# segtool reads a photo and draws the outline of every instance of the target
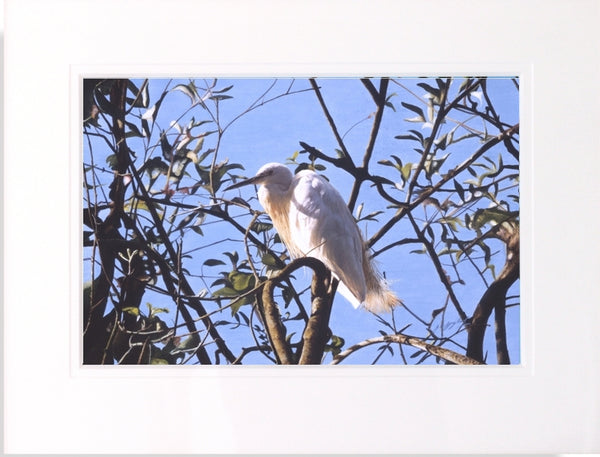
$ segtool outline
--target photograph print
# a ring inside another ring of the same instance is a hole
[[[519,76],[481,76],[250,78],[183,78],[81,79],[82,135],[82,249],[81,362],[85,365],[479,365],[517,365],[521,363],[519,187]]]

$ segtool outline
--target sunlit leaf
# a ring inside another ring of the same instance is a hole
[[[364,203],[360,203],[356,210],[356,216],[355,216],[357,220],[360,220],[360,216],[361,216],[363,208],[364,208]]]
[[[152,207],[159,215],[162,215],[164,208],[160,204],[152,202],[148,202],[141,200],[132,198],[127,202],[123,205],[123,210],[127,212],[136,211],[142,210],[150,212]]]
[[[244,305],[251,303],[252,301],[250,297],[240,297],[232,302],[229,306],[230,306],[231,314],[233,316],[237,315],[240,308]],[[248,318],[243,315],[242,315],[245,321],[247,321],[246,323],[248,324]]]
[[[422,88],[426,91],[426,92],[432,96],[432,100],[434,100],[436,104],[439,104],[439,99],[441,94],[441,90],[430,85],[424,82],[421,82],[416,85]]]
[[[137,87],[131,80],[128,80],[128,89],[133,93],[133,98],[127,98],[127,103],[133,107],[138,108],[147,108],[149,103],[149,85],[147,82],[143,82],[141,92]]]
[[[277,267],[281,264],[280,260],[270,253],[266,253],[261,257],[261,261],[264,265],[272,267]]]
[[[170,90],[175,91],[179,91],[183,93],[190,98],[190,103],[195,104],[198,100],[198,95],[195,86],[191,83],[186,85],[182,84],[177,85]]]
[[[167,92],[163,92],[160,98],[159,99],[152,107],[145,111],[142,117],[143,120],[150,121],[154,123],[162,102],[167,94]]]
[[[121,310],[124,312],[133,316],[139,316],[140,314],[139,308],[135,307],[125,307]]]
[[[234,297],[239,295],[240,293],[236,290],[230,287],[227,287],[227,286],[212,292],[212,296],[215,297]]]
[[[411,174],[413,165],[412,163],[407,163],[401,168],[401,172],[402,178],[407,182]]]
[[[151,303],[147,302],[146,305],[148,309],[148,316],[151,317],[158,315],[156,314],[165,313],[169,313],[169,309],[167,308],[153,307]]]
[[[255,279],[254,275],[245,273],[240,273],[239,271],[235,271],[229,274],[229,279],[234,289],[239,292],[245,292],[255,286]]]
[[[446,134],[443,135],[434,141],[434,143],[439,149],[444,150],[446,149],[447,139],[448,135]]]
[[[150,364],[153,365],[169,365],[169,363],[166,359],[160,358],[153,358],[150,360]]]

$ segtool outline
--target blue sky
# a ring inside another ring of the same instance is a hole
[[[302,90],[310,87],[306,79],[277,79],[250,79],[218,80],[216,90],[233,86],[226,94],[234,97],[220,102],[218,112],[221,128],[227,126],[218,147],[216,162],[242,163],[245,170],[233,170],[234,175],[252,176],[262,164],[273,161],[284,163],[300,148],[299,142],[303,141],[329,155],[335,155],[334,150],[339,147],[314,93]],[[444,305],[446,292],[427,256],[410,252],[421,247],[412,244],[391,249],[377,257],[377,262],[392,287],[412,311],[427,320],[432,311]],[[375,105],[359,79],[322,79],[317,79],[325,101],[350,153],[356,163],[360,163],[369,138]],[[402,78],[390,83],[388,94],[396,93],[390,100],[397,111],[386,109],[370,168],[370,172],[398,180],[392,169],[376,162],[397,154],[405,163],[419,161],[412,144],[393,138],[412,128],[428,134],[427,127],[403,121],[415,114],[401,106],[402,101],[425,108],[424,90],[415,84],[424,80]],[[204,237],[188,231],[183,238],[184,251],[194,251],[186,267],[190,271],[204,274],[207,278],[196,278],[195,288],[211,290],[209,277],[217,277],[220,267],[202,268],[203,261],[210,258],[226,260],[222,252],[236,250],[242,259],[245,254],[240,234],[207,218],[202,228]],[[333,333],[346,337],[346,347],[368,338],[379,336],[381,330],[387,331],[375,317],[362,310],[354,310],[339,293],[334,303],[330,327]],[[488,81],[489,93],[503,121],[513,125],[519,121],[518,92],[510,78],[493,78]],[[160,129],[168,129],[169,125],[190,107],[190,99],[183,91],[172,91],[164,100],[156,121]],[[469,315],[487,286],[469,268],[462,272],[466,286],[455,286],[455,293]],[[519,306],[508,308],[509,348],[513,364],[519,362]],[[362,216],[377,211],[389,211],[387,204],[368,186],[362,187],[356,206],[363,205]],[[349,175],[327,164],[326,175],[344,198],[348,198],[352,182]],[[422,336],[422,330],[411,314],[400,308],[393,316],[398,329],[412,323],[405,333]],[[410,225],[404,221],[383,237],[375,248],[398,239],[415,237]],[[465,147],[454,148],[446,166],[450,167],[461,162],[481,144],[474,140],[465,142]],[[171,88],[188,80],[150,80],[150,99],[153,104],[167,85]],[[230,198],[241,194],[256,210],[262,210],[255,196],[255,191],[251,186],[216,196]],[[358,352],[347,361],[353,363],[371,363],[378,353],[372,348]],[[289,90],[300,92],[275,99],[237,118],[270,88],[263,100],[268,100]],[[386,219],[382,214],[379,221],[363,221],[358,224],[367,237],[375,233]],[[207,204],[210,200],[209,195],[199,192],[194,195],[173,197],[191,204]],[[196,106],[178,122],[183,126],[192,115],[196,121],[210,118],[202,107]],[[444,126],[442,132],[450,130],[462,121],[479,130],[483,128],[481,121],[472,125],[466,115]],[[492,328],[487,333],[486,347],[491,363],[496,359]],[[247,210],[233,210],[239,223],[246,226],[250,220]],[[443,323],[446,331],[452,333],[461,323],[456,319],[449,319]],[[206,136],[203,150],[215,146],[216,135]],[[490,243],[499,258],[503,258],[501,243]],[[296,275],[304,283],[309,282],[311,273],[307,271]],[[492,149],[488,155],[496,161],[502,148]],[[247,356],[246,363],[263,361],[260,357]],[[383,356],[381,362],[398,363],[398,359],[389,359]],[[518,296],[518,281],[509,294]],[[452,87],[456,91],[462,79],[457,78]],[[503,159],[507,164],[512,159],[505,153]],[[504,262],[496,260],[498,272]],[[136,140],[131,139],[130,146],[135,150]],[[222,318],[232,320],[228,312]],[[203,80],[197,79],[196,85],[201,86]],[[172,314],[163,317],[168,323]],[[405,196],[399,190],[397,199]],[[248,341],[243,340],[238,343],[246,346]],[[233,339],[240,333],[231,332]],[[458,347],[448,347],[462,353]],[[518,303],[517,298],[508,303]]]

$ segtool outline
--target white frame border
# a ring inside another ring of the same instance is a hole
[[[533,289],[526,273],[533,269],[531,251],[533,247],[533,222],[530,217],[531,213],[533,184],[533,150],[528,133],[532,127],[531,105],[533,101],[532,84],[533,69],[531,65],[518,63],[500,64],[452,64],[434,65],[389,63],[385,64],[354,63],[319,65],[318,77],[359,77],[363,75],[408,77],[436,75],[453,76],[481,75],[490,76],[519,76],[520,131],[526,134],[520,134],[521,159],[520,164],[521,183],[520,188],[521,203],[525,208],[521,224],[521,245],[527,247],[526,252],[521,253],[521,271],[525,273],[526,283],[521,277],[520,336],[520,364],[507,366],[488,365],[484,370],[476,366],[445,366],[437,372],[428,366],[412,366],[399,370],[393,366],[376,366],[337,365],[324,371],[314,367],[226,366],[196,367],[185,367],[185,372],[192,376],[220,376],[224,375],[245,376],[282,376],[286,377],[346,375],[361,376],[490,376],[491,372],[496,376],[532,375],[533,369]],[[71,265],[76,267],[71,270],[71,372],[73,376],[155,376],[158,368],[161,376],[183,376],[182,367],[142,367],[122,366],[117,368],[82,365],[82,340],[80,324],[82,320],[80,301],[82,290],[81,245],[82,176],[80,167],[82,154],[82,133],[80,129],[82,82],[84,78],[166,78],[207,77],[232,78],[307,77],[315,72],[314,65],[283,64],[273,65],[255,64],[250,67],[237,64],[210,64],[201,66],[170,67],[166,68],[158,65],[140,67],[77,65],[71,67],[71,145],[72,217],[70,224],[71,236]]]
[[[321,75],[359,67],[340,62],[362,61],[375,74],[399,73],[385,63],[393,53],[363,46],[382,36],[419,37],[423,34],[419,19],[428,14],[426,24],[436,33],[399,48],[403,61],[415,63],[417,74],[436,74],[436,66],[455,65],[462,74],[467,66],[446,61],[480,62],[477,68],[495,68],[504,75],[513,68],[530,76],[532,87],[521,108],[531,105],[528,132],[522,115],[521,135],[522,151],[535,147],[535,171],[530,161],[531,189],[521,186],[521,214],[531,210],[531,251],[523,251],[521,278],[522,303],[531,294],[536,312],[522,313],[522,330],[536,319],[530,347],[523,337],[520,367],[484,367],[485,373],[465,376],[465,372],[439,375],[437,367],[391,375],[385,366],[377,376],[353,371],[356,366],[333,374],[297,373],[260,368],[233,374],[219,369],[205,376],[192,369],[175,375],[142,370],[97,372],[73,367],[72,320],[55,312],[80,294],[73,290],[73,269],[66,282],[60,272],[80,255],[72,251],[73,159],[64,153],[73,147],[73,125],[67,120],[75,103],[67,81],[93,61],[97,72],[127,69],[127,75],[148,71],[142,63],[160,55],[168,75],[189,73],[190,54],[173,47],[129,50],[127,37],[117,34],[95,35],[109,19],[116,30],[134,16],[149,29],[138,28],[152,44],[168,42],[175,30],[152,27],[168,10],[166,1],[138,2],[105,1],[100,9],[93,2],[9,0],[7,8],[7,39],[5,185],[5,273],[4,310],[5,452],[79,453],[302,452],[374,453],[405,452],[587,452],[599,450],[600,411],[597,390],[600,363],[599,348],[590,341],[600,323],[596,315],[598,263],[591,263],[575,276],[570,269],[552,270],[554,257],[563,255],[562,265],[569,265],[573,254],[557,244],[552,256],[542,249],[553,245],[545,217],[552,217],[554,205],[566,203],[547,182],[554,169],[547,161],[561,162],[557,147],[569,147],[574,154],[595,150],[590,135],[566,140],[553,134],[561,126],[592,132],[599,122],[597,107],[571,87],[598,76],[597,54],[587,38],[600,18],[596,1],[578,1],[578,8],[550,1],[542,8],[534,1],[521,1],[517,12],[500,1],[463,0],[459,4],[404,2],[389,4],[375,0],[368,8],[335,0],[287,10],[268,0],[236,4],[235,11],[206,0],[172,16],[180,38],[188,43],[208,34],[219,38],[220,54],[193,57],[223,70],[234,57],[247,72],[251,62],[265,62],[255,75],[260,76],[282,66],[309,73],[318,65]],[[567,163],[562,166],[579,177],[570,184],[570,192],[585,195],[579,207],[559,207],[571,217],[559,221],[578,238],[568,237],[576,255],[583,256],[597,248],[593,219],[584,208],[599,207],[590,173]],[[121,409],[115,399],[126,393],[138,416],[125,429],[111,428],[111,434],[99,435]],[[552,110],[570,111],[566,99],[579,102],[577,125]],[[41,344],[64,349],[33,359],[22,354],[38,354]],[[32,106],[50,118],[31,129]],[[26,157],[31,159],[27,186],[18,173]],[[457,19],[470,26],[455,30],[449,41],[447,24]],[[563,344],[558,344],[548,318],[561,325]],[[314,45],[329,25],[333,33],[318,51]],[[398,22],[391,35],[373,19]],[[542,35],[557,24],[567,24],[567,33]],[[478,37],[449,51],[449,44],[471,37],[471,27]],[[556,200],[549,202],[534,193],[537,185]],[[232,31],[260,30],[240,41]],[[308,34],[290,40],[299,22]],[[569,303],[569,312],[559,312],[554,300]],[[210,14],[230,21],[194,21]],[[36,268],[33,284],[22,273],[31,271],[32,259]],[[556,287],[561,280],[578,288],[568,291]],[[515,19],[537,17],[534,25]],[[385,7],[389,15],[369,16]],[[279,44],[261,38],[271,33]],[[222,36],[223,26],[229,26],[229,38]],[[333,46],[343,33],[343,46]],[[367,30],[351,34],[364,23]],[[31,62],[44,71],[35,74]],[[434,5],[441,16],[430,15]],[[232,65],[231,75],[241,76]],[[541,285],[554,289],[550,295]],[[160,433],[151,432],[160,423]]]

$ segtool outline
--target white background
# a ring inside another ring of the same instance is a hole
[[[599,250],[596,211],[600,205],[597,173],[599,162],[599,36],[600,5],[598,1],[432,1],[428,2],[268,1],[141,1],[9,0],[7,9],[5,106],[4,247],[4,444],[6,453],[99,453],[330,452],[353,453],[598,452],[600,423]],[[522,247],[523,365],[519,367],[447,367],[209,368],[204,367],[79,369],[77,327],[79,240],[79,103],[76,77],[81,70],[137,75],[151,71],[158,76],[216,71],[235,76],[341,73],[364,74],[410,72],[494,71],[519,69],[524,76],[521,133],[522,177]]]

